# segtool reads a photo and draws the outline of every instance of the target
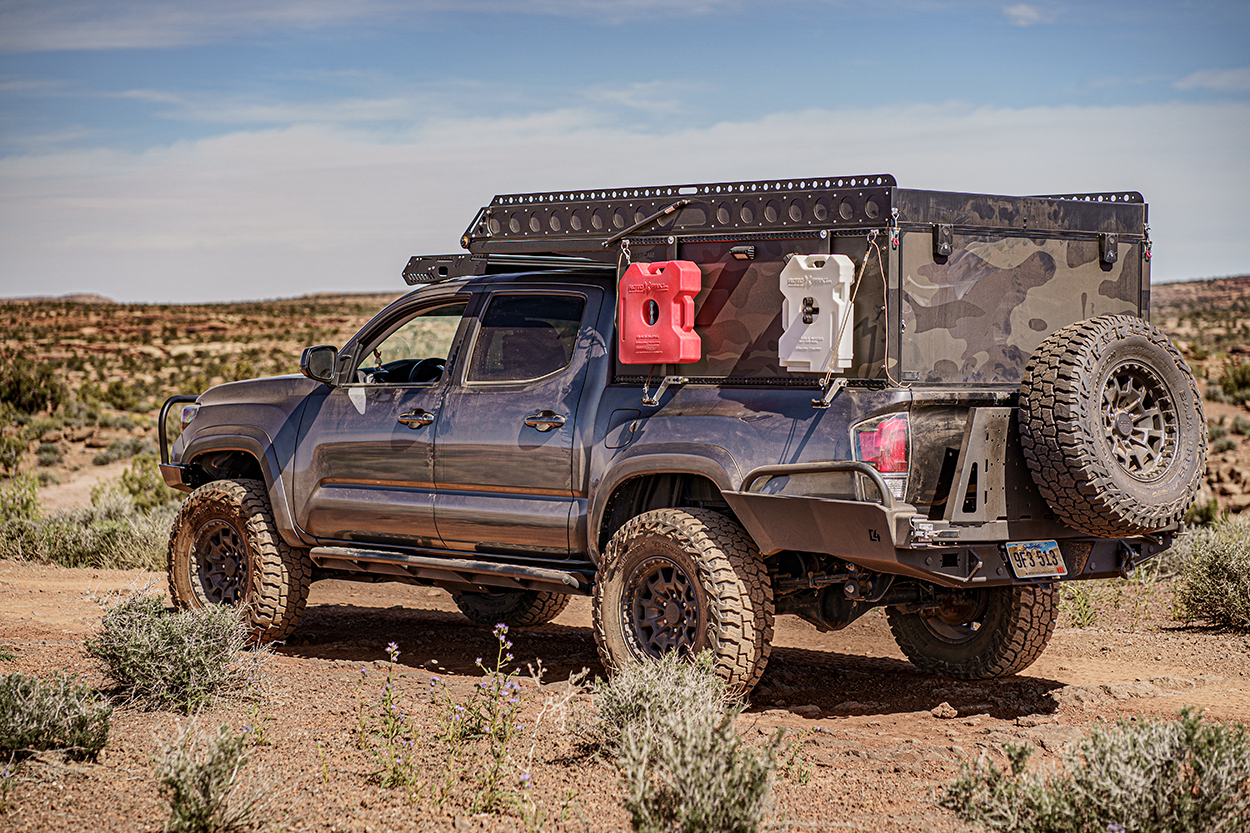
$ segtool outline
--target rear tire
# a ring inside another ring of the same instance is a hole
[[[672,651],[692,657],[708,649],[714,655],[714,669],[731,691],[745,695],[761,678],[772,648],[774,606],[771,586],[757,548],[739,524],[709,510],[665,508],[644,513],[626,522],[612,537],[604,553],[595,587],[593,610],[595,636],[602,662],[611,674],[629,665],[655,660]]]
[[[544,624],[554,619],[568,606],[570,599],[568,595],[554,592],[529,590],[525,591],[505,591],[494,593],[458,593],[452,595],[453,601],[463,614],[474,624],[488,626],[503,623],[511,627],[530,627]]]
[[[212,604],[224,604],[244,609],[255,640],[264,643],[287,638],[294,630],[305,608],[311,582],[313,566],[307,550],[288,547],[277,531],[265,484],[257,480],[220,480],[199,487],[186,499],[173,525],[168,550],[167,569],[171,596],[179,608],[203,609]]]
[[[1020,430],[1023,453],[1039,490],[1059,519],[1071,527],[1096,537],[1115,538],[1153,532],[1180,522],[1196,495],[1205,471],[1207,432],[1201,399],[1191,371],[1164,333],[1138,317],[1121,315],[1094,318],[1064,327],[1045,339],[1028,363],[1021,387]]]
[[[920,613],[903,613],[893,608],[887,610],[888,621],[897,644],[912,663],[922,670],[968,681],[991,679],[1015,674],[1032,664],[1043,652],[1053,632],[1058,615],[1057,590],[1046,585],[986,588],[952,594],[939,610]]]

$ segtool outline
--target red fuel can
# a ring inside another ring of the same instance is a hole
[[[695,316],[694,299],[700,290],[702,278],[698,265],[690,261],[669,261],[656,263],[631,263],[620,281],[618,309],[620,361],[627,364],[661,364],[698,362],[701,357],[701,340],[693,329]]]

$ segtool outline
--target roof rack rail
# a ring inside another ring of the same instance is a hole
[[[402,273],[407,285],[433,284],[457,278],[507,272],[541,271],[577,269],[588,269],[615,270],[615,253],[606,253],[602,258],[597,260],[585,257],[550,255],[500,254],[456,254],[415,256],[410,259]]]
[[[1066,200],[1071,201],[1096,202],[1115,202],[1133,204],[1144,204],[1145,200],[1142,194],[1134,191],[1130,192],[1121,191],[1119,192],[1104,192],[1042,195],[1033,195],[1033,198]]]
[[[641,225],[649,235],[705,235],[768,232],[801,232],[822,229],[884,226],[890,217],[891,191],[898,184],[891,174],[785,179],[522,194],[499,195],[479,211],[460,241],[463,247],[476,254],[574,252],[601,252],[606,241]]]

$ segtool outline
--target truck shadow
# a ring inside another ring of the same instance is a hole
[[[892,715],[931,711],[946,703],[958,716],[987,715],[1001,719],[1054,713],[1057,703],[1046,695],[1063,684],[1040,678],[1015,676],[999,680],[970,683],[925,673],[903,660],[788,647],[775,648],[760,683],[750,695],[748,712],[785,711],[797,717],[830,720],[858,715]],[[310,606],[293,636],[275,650],[282,655],[367,664],[387,659],[387,646],[394,642],[399,649],[398,664],[408,670],[438,675],[481,676],[478,661],[490,668],[499,656],[499,642],[489,628],[472,624],[457,612],[402,606],[380,608],[341,604]],[[527,668],[542,663],[544,683],[562,682],[585,667],[592,678],[605,676],[590,629],[549,623],[536,628],[511,631],[513,662],[525,676]]]

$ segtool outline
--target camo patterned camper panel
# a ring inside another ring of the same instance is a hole
[[[867,244],[863,236],[821,239],[815,237],[771,240],[681,241],[677,247],[677,257],[698,263],[703,274],[702,289],[695,299],[695,330],[701,338],[702,357],[697,363],[654,367],[617,364],[618,379],[651,373],[658,378],[668,373],[729,383],[815,385],[822,373],[793,372],[779,366],[778,343],[783,331],[779,278],[787,254],[829,253],[829,249],[850,256],[858,267]],[[855,366],[838,374],[853,378],[882,377],[885,346],[885,320],[881,271],[882,259],[871,257],[855,305],[852,323]],[[754,248],[753,259],[737,260],[730,250],[743,245]]]
[[[900,263],[901,372],[903,382],[978,384],[1019,383],[1028,359],[1046,336],[1069,323],[1104,314],[1139,314],[1142,268],[1140,243],[1120,241],[1117,263],[1102,263],[1098,239],[1087,236],[1077,239],[1011,234],[955,234],[953,254],[935,258],[931,232],[905,232],[901,238]]]

